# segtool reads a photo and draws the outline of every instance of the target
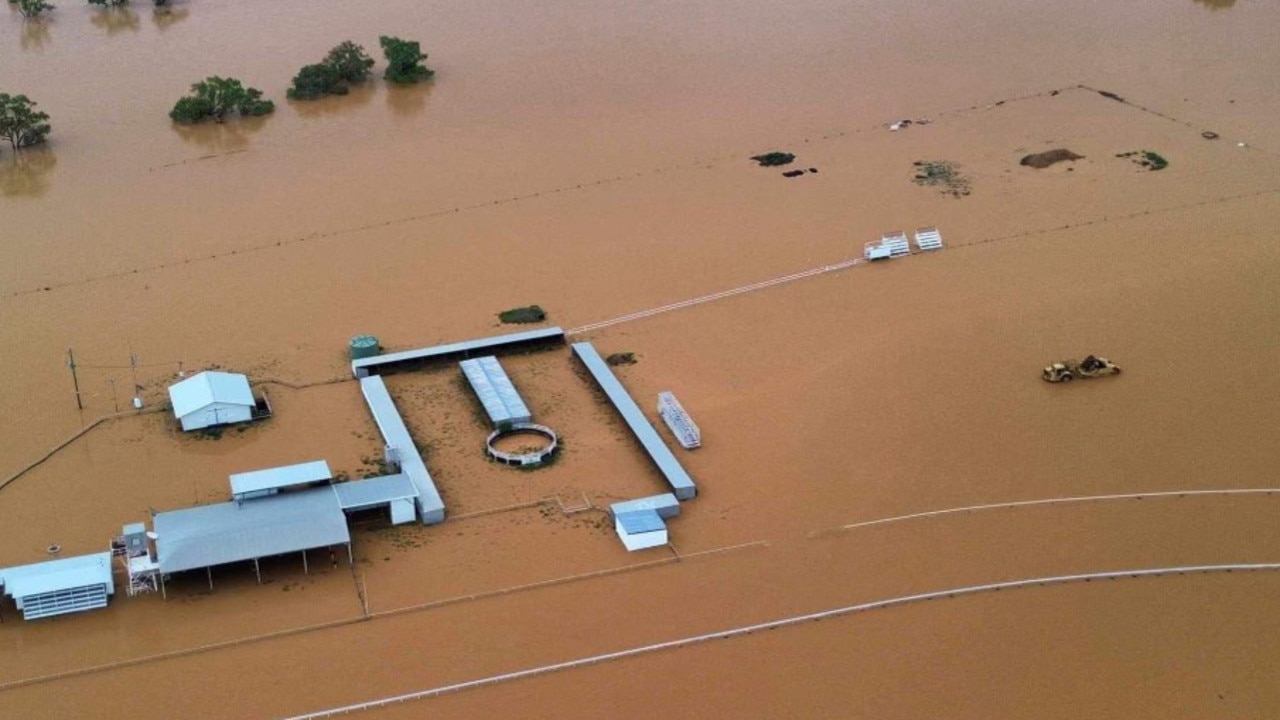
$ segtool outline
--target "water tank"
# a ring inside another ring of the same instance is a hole
[[[349,345],[350,358],[354,360],[371,357],[378,355],[381,349],[378,339],[371,335],[359,335],[352,338]]]

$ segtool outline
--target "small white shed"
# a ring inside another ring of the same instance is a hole
[[[212,371],[205,371],[168,387],[175,417],[181,422],[184,432],[219,425],[249,421],[256,405],[246,375]]]

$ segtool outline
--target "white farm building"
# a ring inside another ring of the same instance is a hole
[[[218,425],[251,421],[255,405],[255,401],[246,376],[238,374],[213,371],[202,372],[169,387],[169,393],[175,415],[185,432]]]

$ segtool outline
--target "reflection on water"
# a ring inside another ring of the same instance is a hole
[[[25,51],[39,51],[50,41],[49,26],[49,20],[42,18],[33,18],[24,22],[20,36],[20,46]]]
[[[56,157],[48,147],[40,146],[27,148],[16,152],[6,152],[0,159],[0,195],[36,197],[43,195],[48,190],[49,176],[56,164]]]
[[[1235,4],[1235,0],[1194,0],[1196,3],[1201,4],[1207,7],[1211,10],[1216,10],[1230,8]]]
[[[216,155],[246,149],[249,144],[252,135],[266,123],[267,117],[256,118],[233,118],[223,123],[209,122],[192,125],[174,124],[174,129],[184,141],[205,149]]]
[[[187,18],[189,12],[189,8],[175,8],[164,6],[155,9],[152,15],[152,19],[155,26],[161,31]]]
[[[411,117],[423,111],[434,86],[431,82],[408,85],[386,84],[388,91],[387,106],[396,116],[405,117]]]
[[[113,35],[125,31],[136,32],[140,26],[139,15],[128,7],[112,7],[95,12],[91,17],[91,22],[95,26],[106,30],[108,35]]]
[[[368,104],[372,99],[375,93],[375,82],[368,81],[352,87],[346,96],[327,96],[314,100],[288,100],[291,109],[304,118],[313,118],[339,114],[350,111]]]

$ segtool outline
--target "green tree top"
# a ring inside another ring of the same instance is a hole
[[[262,98],[261,91],[251,87],[247,88],[237,79],[213,76],[192,85],[191,94],[178,100],[170,114],[172,120],[182,123],[193,123],[211,119],[219,123],[224,122],[228,115],[255,116],[266,115],[274,110],[274,102]]]
[[[409,41],[389,36],[381,36],[380,43],[388,62],[384,77],[391,82],[400,83],[413,83],[429,79],[434,76],[434,71],[422,66],[421,61],[427,59],[427,54],[421,52],[420,44],[415,41]]]
[[[365,53],[363,47],[350,41],[344,41],[332,49],[322,63],[335,70],[342,81],[349,83],[356,83],[364,81],[370,73],[374,60]]]
[[[44,142],[51,129],[48,115],[35,109],[36,104],[24,95],[12,95],[0,92],[0,139],[7,139],[14,150]]]
[[[16,2],[19,11],[25,18],[33,18],[38,16],[45,11],[54,9],[57,7],[42,0],[8,0],[12,3]]]

